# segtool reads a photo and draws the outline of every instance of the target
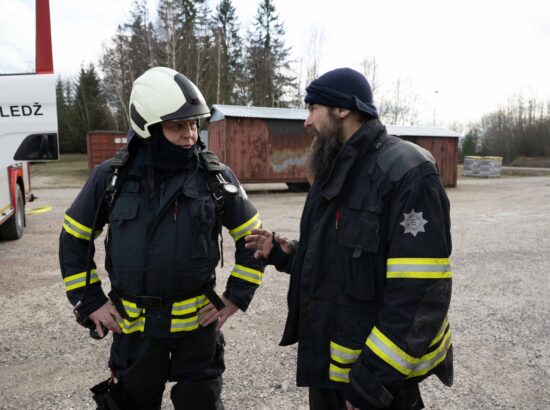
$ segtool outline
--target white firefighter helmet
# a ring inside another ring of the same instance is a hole
[[[210,117],[210,111],[201,92],[189,79],[182,74],[172,69],[164,67],[153,67],[136,79],[133,84],[129,102],[129,118],[132,129],[142,138],[147,138],[151,136],[149,126],[165,121],[178,120],[190,120]]]

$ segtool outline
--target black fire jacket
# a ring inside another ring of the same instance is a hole
[[[140,332],[149,337],[175,337],[198,328],[198,310],[209,302],[203,292],[205,288],[212,285],[216,266],[220,258],[218,244],[218,230],[214,203],[210,194],[206,171],[196,154],[191,166],[165,179],[152,194],[148,187],[146,165],[139,150],[112,210],[99,212],[99,234],[106,223],[110,226],[105,240],[106,254],[105,266],[112,286],[121,296],[127,318],[120,324],[124,333]],[[86,184],[65,215],[59,250],[61,271],[69,300],[74,305],[81,299],[85,286],[87,249],[92,230],[94,215],[113,172],[110,165],[111,161],[107,161],[95,168]],[[225,296],[242,310],[246,310],[263,276],[262,262],[255,260],[252,251],[244,248],[244,237],[254,228],[261,226],[259,214],[246,195],[232,171],[224,166],[223,177],[239,188],[237,195],[226,196],[222,222],[236,242],[235,263],[226,285]],[[94,262],[91,273],[91,286],[80,310],[86,315],[94,311],[107,301]],[[170,303],[151,309],[141,306],[135,296],[167,297]]]
[[[452,384],[452,348],[447,314],[451,296],[451,270],[448,258],[451,252],[449,202],[439,177],[436,164],[429,152],[413,144],[387,135],[385,128],[378,120],[369,120],[342,147],[326,180],[315,182],[308,195],[301,220],[300,240],[294,253],[285,257],[279,247],[274,248],[269,259],[277,268],[291,273],[288,297],[289,312],[281,345],[298,344],[297,385],[302,386],[344,388],[348,400],[361,409],[387,407],[403,383],[414,383],[435,372],[446,385]]]

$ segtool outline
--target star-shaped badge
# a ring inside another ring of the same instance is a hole
[[[404,234],[410,233],[415,237],[420,232],[425,232],[424,226],[428,221],[423,218],[423,212],[416,212],[413,208],[410,213],[403,213],[404,220],[399,224],[404,227]]]

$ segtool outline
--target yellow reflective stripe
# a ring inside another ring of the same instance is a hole
[[[171,325],[170,332],[190,331],[197,329],[199,325],[198,322],[198,315],[191,316],[193,317],[182,319],[171,319]]]
[[[238,278],[255,284],[260,285],[263,277],[263,272],[250,268],[240,265],[236,264],[230,275]]]
[[[123,319],[123,321],[118,323],[123,332],[123,333],[128,334],[133,333],[137,331],[143,331],[144,329],[145,321],[145,317],[140,317],[134,321],[131,321],[127,319]]]
[[[376,327],[374,327],[366,342],[367,346],[378,356],[387,363],[403,374],[408,375],[413,370],[415,365],[418,363],[418,359],[408,355],[388,338]]]
[[[71,235],[79,239],[85,240],[89,241],[91,233],[92,230],[86,226],[81,224],[69,216],[70,215],[65,214],[65,220],[63,226],[64,230]],[[102,232],[102,230],[97,230],[95,234],[95,238],[94,239],[98,237]]]
[[[420,362],[406,378],[421,376],[427,373],[433,369],[444,360],[451,345],[451,334],[449,330],[445,335],[443,341],[439,347],[433,351],[421,357]]]
[[[445,335],[442,342],[438,348],[433,351],[426,354],[419,358],[412,357],[402,350],[378,329],[374,327],[366,342],[367,346],[380,358],[401,373],[410,378],[425,374],[437,366],[444,359],[451,344],[450,331],[447,327],[443,329]],[[430,346],[437,344],[436,339],[441,339],[440,333],[434,340]]]
[[[387,278],[428,279],[440,279],[451,278],[452,274],[448,258],[391,258],[387,260]]]
[[[361,352],[361,349],[350,349],[340,345],[332,341],[331,340],[330,347],[331,357],[333,360],[343,364],[349,364],[354,363],[357,359]]]
[[[448,318],[446,317],[442,326],[439,333],[438,334],[430,344],[429,347],[431,347],[437,344],[443,337],[445,333],[445,331],[449,323],[448,320]]]
[[[128,316],[133,317],[131,318],[136,318],[140,316],[143,310],[142,308],[137,307],[136,303],[132,302],[122,299],[122,302]]]
[[[252,229],[257,228],[261,226],[261,222],[260,217],[258,212],[253,217],[244,223],[237,227],[229,231],[230,235],[232,236],[235,241],[237,241],[243,237],[250,234]]]
[[[331,363],[329,367],[329,378],[334,381],[339,382],[349,383],[349,375],[350,369],[348,368],[342,368],[335,365]]]
[[[209,302],[205,295],[199,295],[199,296],[181,301],[173,303],[172,308],[172,315],[182,315],[195,312],[200,308],[204,306],[209,303]]]
[[[86,280],[86,272],[80,272],[82,273],[75,274],[67,277],[63,279],[67,292],[85,286]],[[90,284],[97,283],[101,283],[101,281],[97,274],[96,270],[92,269],[90,273]]]

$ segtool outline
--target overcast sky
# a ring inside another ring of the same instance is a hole
[[[390,87],[400,78],[406,91],[417,96],[417,106],[422,124],[431,125],[435,116],[437,125],[446,126],[454,121],[465,122],[475,120],[507,103],[508,99],[516,95],[534,96],[543,101],[550,101],[550,0],[465,0],[457,1],[435,0],[275,0],[275,5],[286,30],[286,45],[291,47],[293,58],[297,61],[307,56],[312,33],[320,33],[324,39],[320,52],[321,72],[344,66],[360,69],[362,60],[375,56],[378,65],[380,84],[385,93],[391,93]],[[132,0],[50,0],[55,72],[65,78],[74,78],[82,63],[99,62],[103,45],[108,44],[118,25],[129,20]],[[0,73],[32,71],[34,67],[34,0],[0,0]],[[250,25],[260,0],[233,0],[243,29]],[[157,0],[149,0],[151,14],[155,17]]]

